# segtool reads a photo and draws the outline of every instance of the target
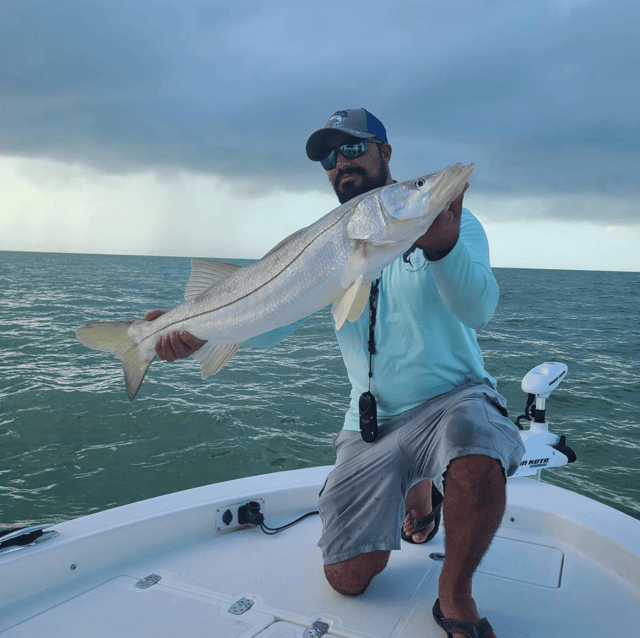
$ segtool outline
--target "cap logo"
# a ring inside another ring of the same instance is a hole
[[[339,126],[344,119],[348,117],[348,113],[345,111],[337,111],[329,118],[329,122],[330,122],[332,127]]]

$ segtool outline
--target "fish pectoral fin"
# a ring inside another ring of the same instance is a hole
[[[365,242],[359,242],[357,246],[353,251],[344,267],[341,279],[341,285],[343,289],[349,289],[351,285],[357,281],[359,277],[368,273],[370,269],[368,262],[367,247]]]
[[[369,297],[371,283],[362,284],[364,276],[360,275],[346,291],[344,294],[334,301],[332,312],[335,322],[338,331],[347,319],[352,322],[357,320],[363,312]]]
[[[371,282],[362,285],[350,308],[347,318],[350,322],[355,322],[362,314],[368,302],[371,288]]]
[[[206,291],[213,285],[227,278],[238,270],[240,266],[223,262],[213,261],[209,260],[193,259],[191,263],[191,275],[185,289],[185,302],[191,301]]]
[[[203,379],[216,374],[224,367],[237,351],[241,344],[239,343],[212,343],[208,342],[192,355],[201,363],[202,375]]]

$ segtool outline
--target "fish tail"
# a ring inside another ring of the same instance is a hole
[[[129,328],[133,322],[127,322],[96,322],[87,324],[77,329],[76,336],[82,343],[93,349],[110,352],[121,360],[125,376],[128,395],[130,400],[134,399],[154,358],[150,359],[138,350],[137,345],[128,334]]]

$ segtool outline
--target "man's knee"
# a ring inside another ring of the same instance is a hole
[[[479,455],[469,455],[453,459],[449,465],[444,475],[445,491],[448,480],[449,483],[455,482],[463,485],[466,489],[479,488],[489,485],[503,486],[507,483],[504,471],[501,462],[489,456]]]
[[[324,569],[327,580],[334,590],[346,596],[356,596],[362,594],[366,589],[372,578],[383,570],[387,563],[390,555],[390,551],[382,550],[361,554],[342,562],[325,565]]]

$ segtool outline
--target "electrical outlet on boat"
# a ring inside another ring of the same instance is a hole
[[[258,511],[264,513],[261,508],[264,506],[264,499],[258,499],[258,501],[245,501],[219,506],[216,510],[216,532],[223,533],[254,527],[257,523],[251,522]]]

